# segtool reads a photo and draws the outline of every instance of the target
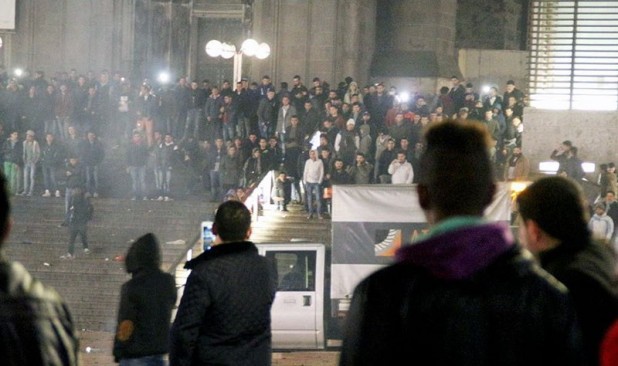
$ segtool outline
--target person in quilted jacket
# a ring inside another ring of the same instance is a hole
[[[265,366],[271,365],[271,318],[270,311],[277,287],[277,274],[275,266],[270,260],[258,254],[258,249],[249,239],[251,235],[251,214],[243,203],[235,200],[230,200],[221,204],[216,211],[212,232],[216,236],[211,248],[192,260],[186,263],[185,268],[191,269],[177,313],[170,332],[170,366],[204,365]]]

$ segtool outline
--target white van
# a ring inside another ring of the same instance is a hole
[[[260,254],[272,259],[276,264],[278,272],[278,290],[271,311],[272,320],[271,322],[273,349],[325,349],[325,324],[324,320],[325,290],[325,248],[324,244],[304,243],[292,243],[290,244],[256,244]]]

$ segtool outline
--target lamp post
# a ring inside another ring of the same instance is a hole
[[[234,68],[233,69],[233,75],[234,83],[240,81],[242,74],[242,62],[243,54],[250,57],[254,56],[259,59],[266,59],[270,54],[270,46],[265,43],[259,43],[253,39],[247,39],[242,44],[240,49],[238,50],[234,45],[216,40],[211,40],[206,44],[205,49],[206,53],[211,57],[221,57],[225,59],[229,59],[233,57]]]

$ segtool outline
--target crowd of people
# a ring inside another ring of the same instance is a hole
[[[431,228],[419,242],[398,249],[393,263],[367,276],[356,287],[344,325],[343,341],[339,361],[340,366],[397,364],[404,360],[427,364],[506,365],[615,365],[618,359],[618,309],[614,254],[605,243],[594,241],[587,226],[582,194],[577,184],[561,176],[539,179],[517,196],[520,244],[515,241],[507,224],[482,220],[484,211],[491,203],[496,190],[489,130],[480,124],[451,122],[431,124],[424,135],[425,149],[419,161],[417,192],[419,203]],[[267,257],[260,256],[252,241],[251,214],[243,203],[231,200],[219,204],[211,230],[215,236],[211,249],[185,264],[191,271],[176,316],[171,323],[176,294],[172,276],[161,271],[160,248],[153,234],[144,235],[130,247],[124,264],[133,277],[122,286],[113,355],[121,365],[141,364],[174,365],[213,364],[240,365],[271,365],[272,355],[270,313],[278,282],[276,267]],[[3,257],[0,250],[0,267],[3,316],[0,325],[0,349],[7,365],[44,364],[79,365],[77,336],[70,312],[56,292],[32,278],[22,266]],[[311,194],[323,176],[324,165],[312,148],[303,174]],[[10,231],[10,198],[0,174],[0,246]],[[403,154],[398,152],[399,169],[403,169]],[[394,171],[392,179],[410,179],[406,173],[397,178]],[[226,152],[233,155],[233,145]]]
[[[9,181],[12,194],[53,196],[60,197],[63,193],[59,187],[65,175],[56,176],[68,165],[69,158],[76,159],[82,173],[84,189],[89,196],[98,197],[100,167],[110,146],[126,146],[126,169],[132,181],[130,198],[169,201],[181,193],[207,191],[213,201],[221,201],[231,189],[249,190],[268,171],[284,172],[292,183],[292,190],[286,190],[285,202],[306,200],[305,166],[311,150],[317,150],[317,156],[323,164],[323,176],[312,194],[325,204],[323,194],[333,184],[418,183],[418,162],[424,148],[420,134],[431,124],[449,119],[477,122],[487,128],[492,139],[492,157],[499,180],[524,180],[529,172],[529,165],[521,150],[524,95],[509,79],[501,96],[496,86],[481,96],[471,83],[465,85],[454,75],[449,86],[442,87],[438,95],[415,95],[406,101],[393,86],[389,89],[382,83],[360,86],[351,76],[334,86],[316,77],[307,86],[299,74],[293,77],[291,86],[282,81],[277,89],[269,76],[265,75],[257,82],[244,78],[233,85],[227,80],[216,86],[208,80],[189,80],[183,76],[174,83],[166,84],[147,80],[134,84],[119,72],[81,73],[72,70],[47,78],[44,70],[18,78],[0,74],[0,140],[2,144],[1,164]],[[190,177],[185,192],[172,192],[174,173],[178,166],[187,168]],[[43,187],[35,187],[36,175],[42,171]]]

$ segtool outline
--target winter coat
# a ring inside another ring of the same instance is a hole
[[[614,273],[615,259],[609,246],[594,242],[578,250],[570,250],[574,246],[567,243],[562,243],[552,250],[540,253],[541,266],[567,287],[574,302],[579,322],[581,326],[585,353],[589,366],[598,365],[598,351],[602,340],[611,324],[618,318],[618,286]]]
[[[165,142],[161,142],[158,146],[155,147],[155,154],[156,162],[155,160],[156,167],[163,169],[172,169],[172,168],[177,160],[178,148],[175,143],[166,144]]]
[[[277,107],[277,103],[275,99],[271,100],[265,98],[260,101],[257,112],[258,120],[261,123],[272,124],[277,121],[278,112]]]
[[[68,163],[66,166],[65,174],[66,178],[66,188],[83,188],[85,183],[83,178],[84,174],[84,169],[80,162],[75,165]]]
[[[78,341],[72,318],[67,306],[60,296],[52,289],[47,287],[31,276],[21,264],[15,262],[10,263],[0,259],[0,315],[0,352],[2,365],[9,366],[37,365],[46,366],[73,366],[78,364]]]
[[[145,166],[149,155],[148,149],[144,143],[139,144],[131,143],[127,149],[127,165],[130,167],[141,167]]]
[[[40,148],[38,142],[35,140],[29,141],[25,140],[23,143],[23,160],[25,164],[35,164],[39,161],[41,154]]]
[[[508,226],[492,223],[453,228],[401,249],[397,253],[395,263],[373,273],[360,283],[355,290],[347,318],[340,358],[340,366],[357,365],[395,365],[406,359],[406,363],[422,365],[499,366],[583,365],[582,350],[574,309],[565,288],[539,268],[512,241]]]
[[[125,260],[126,271],[132,275],[132,279],[122,285],[118,316],[118,320],[113,352],[116,361],[126,358],[137,358],[146,356],[166,354],[169,350],[169,344],[168,337],[172,310],[176,301],[177,295],[174,277],[160,270],[161,260],[160,246],[152,234],[146,234],[131,245]]]
[[[23,164],[23,142],[19,140],[15,142],[9,139],[4,141],[3,150],[3,162],[10,162],[20,166],[24,165]]]
[[[170,332],[171,347],[170,354],[170,366],[209,365],[250,366],[266,366],[271,364],[271,320],[270,311],[277,287],[277,274],[273,263],[268,259],[259,255],[257,248],[252,242],[220,243],[187,263],[184,267],[191,270],[178,311]]]
[[[41,150],[41,157],[40,161],[42,166],[47,167],[60,167],[64,159],[64,150],[60,144],[54,141],[52,144],[47,144],[47,141],[43,146]]]
[[[242,163],[238,155],[232,157],[227,154],[221,158],[220,170],[221,178],[221,184],[224,185],[234,186],[238,186],[242,175]]]
[[[104,147],[100,140],[96,139],[92,143],[88,140],[83,140],[79,143],[78,147],[79,155],[81,163],[87,166],[96,166],[102,163],[105,155]]]
[[[92,219],[93,213],[93,207],[89,199],[82,194],[73,195],[69,204],[69,223],[70,227],[83,227],[87,225],[88,221]]]

